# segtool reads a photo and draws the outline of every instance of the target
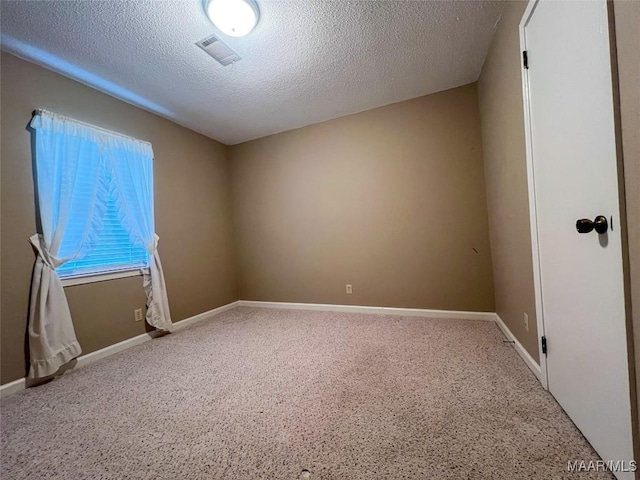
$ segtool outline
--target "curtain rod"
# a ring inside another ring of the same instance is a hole
[[[150,142],[132,137],[116,132],[94,125],[63,115],[44,109],[37,108],[32,112],[32,116],[40,115],[42,114],[54,116],[66,120],[73,122],[86,127],[92,128],[110,135],[112,135],[139,142],[152,146]]]

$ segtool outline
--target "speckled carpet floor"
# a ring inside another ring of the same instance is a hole
[[[374,315],[238,308],[173,334],[155,340],[67,374],[54,382],[10,396],[1,404],[1,480],[30,479],[406,479],[507,479],[613,478],[605,473],[567,473],[567,461],[599,459],[552,397],[546,393],[493,323]]]

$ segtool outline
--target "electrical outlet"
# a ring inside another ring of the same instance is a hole
[[[346,294],[351,295],[352,293],[352,286],[351,284],[347,284],[346,287]]]
[[[524,313],[524,326],[526,331],[529,331],[529,318],[527,313]]]
[[[143,319],[143,312],[141,308],[139,309],[135,309],[134,312],[134,318],[136,322],[144,320]]]

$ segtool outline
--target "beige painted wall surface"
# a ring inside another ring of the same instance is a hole
[[[616,30],[616,43],[618,51],[618,69],[619,75],[623,149],[625,178],[625,187],[631,282],[631,296],[635,351],[636,387],[638,401],[640,397],[640,2],[623,0],[614,2]],[[636,442],[636,459],[640,458],[640,437]],[[638,402],[638,418],[640,418],[640,401]],[[636,478],[640,478],[639,472]]]
[[[165,273],[172,315],[174,322],[237,300],[230,211],[230,178],[225,146],[168,121],[6,53],[2,53],[1,103],[1,248],[1,348],[1,382],[6,383],[24,376],[26,372],[25,338],[30,281],[34,255],[27,239],[36,231],[30,143],[30,136],[26,129],[33,110],[40,107],[151,142],[155,153],[154,166],[156,229],[161,239],[159,249]],[[78,338],[85,354],[145,332],[144,323],[133,321],[133,309],[145,306],[141,276],[66,288],[67,294]]]
[[[488,53],[478,84],[482,131],[487,199],[493,268],[496,310],[504,322],[535,360],[539,361],[532,262],[524,129],[520,61],[519,34],[518,27],[527,2],[505,2],[503,13]],[[524,328],[523,313],[529,314],[529,332]]]
[[[240,299],[252,300],[347,304],[478,311],[494,311],[476,86],[471,85],[361,113],[231,147],[234,216],[239,263]],[[353,284],[353,295],[345,295],[345,284]]]

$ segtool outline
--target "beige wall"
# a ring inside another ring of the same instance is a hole
[[[476,88],[475,84],[361,113],[231,147],[234,218],[239,261],[239,290],[241,299],[346,304],[480,311],[494,311],[494,306]],[[345,284],[353,284],[353,295],[345,295]]]
[[[640,2],[622,0],[614,2],[620,93],[622,132],[622,140],[624,164],[630,268],[632,315],[635,349],[636,385],[638,399],[640,399]],[[640,437],[636,442],[636,458],[640,458]],[[640,402],[638,402],[638,416],[640,419]],[[640,479],[640,472],[636,475]]]
[[[493,267],[496,312],[536,361],[539,361],[533,277],[523,115],[519,38],[518,26],[527,2],[505,2],[504,10],[496,31],[478,83],[485,171],[485,175]],[[523,313],[529,314],[529,331],[524,330]]]
[[[6,53],[1,53],[1,247],[1,383],[7,383],[26,374],[25,339],[30,280],[35,256],[27,240],[35,231],[35,219],[30,140],[26,127],[35,108],[41,107],[151,142],[155,153],[154,167],[156,228],[161,239],[159,247],[165,273],[173,320],[177,321],[230,302],[237,299],[235,272],[231,233],[229,168],[225,146],[168,121]],[[145,306],[141,276],[66,288],[76,331],[84,354],[145,332],[145,323],[133,321],[133,309]]]

